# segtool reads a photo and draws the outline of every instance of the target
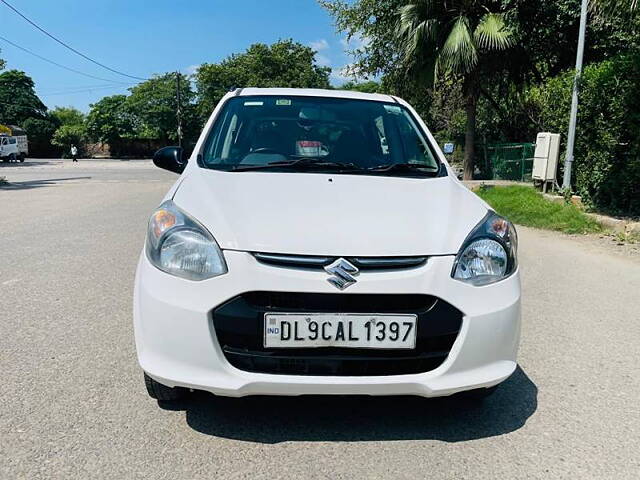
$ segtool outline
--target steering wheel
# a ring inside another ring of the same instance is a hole
[[[273,154],[277,154],[284,155],[283,153],[273,148],[267,147],[262,147],[251,151],[248,153],[258,153]]]

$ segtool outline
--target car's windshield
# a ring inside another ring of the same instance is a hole
[[[439,169],[439,164],[427,140],[408,110],[399,104],[373,101],[335,98],[291,96],[247,96],[233,98],[227,101],[206,141],[202,158],[203,166],[216,169],[238,171],[262,169],[273,171],[296,169],[320,171],[337,171],[379,174],[393,172],[397,174],[434,175]]]

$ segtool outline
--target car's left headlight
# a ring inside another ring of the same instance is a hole
[[[477,226],[473,229],[464,242],[455,260],[452,272],[452,278],[478,286],[487,285],[501,280],[512,274],[517,266],[517,234],[513,225],[508,221],[494,212],[490,211]]]
[[[149,221],[145,251],[149,261],[160,270],[173,275],[191,280],[202,280],[218,276],[227,272],[227,267],[220,249],[214,238],[201,224],[177,207],[172,201],[168,200],[161,205],[153,214]]]

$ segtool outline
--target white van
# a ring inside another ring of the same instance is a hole
[[[8,126],[2,129],[2,132],[9,132],[7,133],[0,133],[0,160],[5,162],[16,161],[24,162],[25,159],[28,155],[28,139],[25,131],[14,126]]]

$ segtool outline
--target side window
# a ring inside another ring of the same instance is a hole
[[[387,137],[384,126],[384,121],[382,116],[379,116],[374,119],[376,130],[380,143],[380,149],[383,155],[388,155],[389,149]]]
[[[234,114],[231,119],[224,142],[222,148],[222,152],[219,157],[223,160],[229,159],[231,149],[238,127],[238,116]]]
[[[16,144],[16,139],[14,138],[10,138],[9,141],[10,144]]]
[[[405,161],[412,163],[421,163],[436,166],[436,162],[426,140],[422,135],[412,119],[405,110],[402,115],[394,115],[399,132],[404,153]]]
[[[229,150],[233,133],[232,129],[228,129],[229,123],[231,120],[235,124],[237,121],[237,116],[231,112],[226,111],[222,122],[225,128],[218,129],[209,148],[207,157],[214,158],[224,159],[228,158]],[[222,136],[223,132],[226,132],[226,136]]]

